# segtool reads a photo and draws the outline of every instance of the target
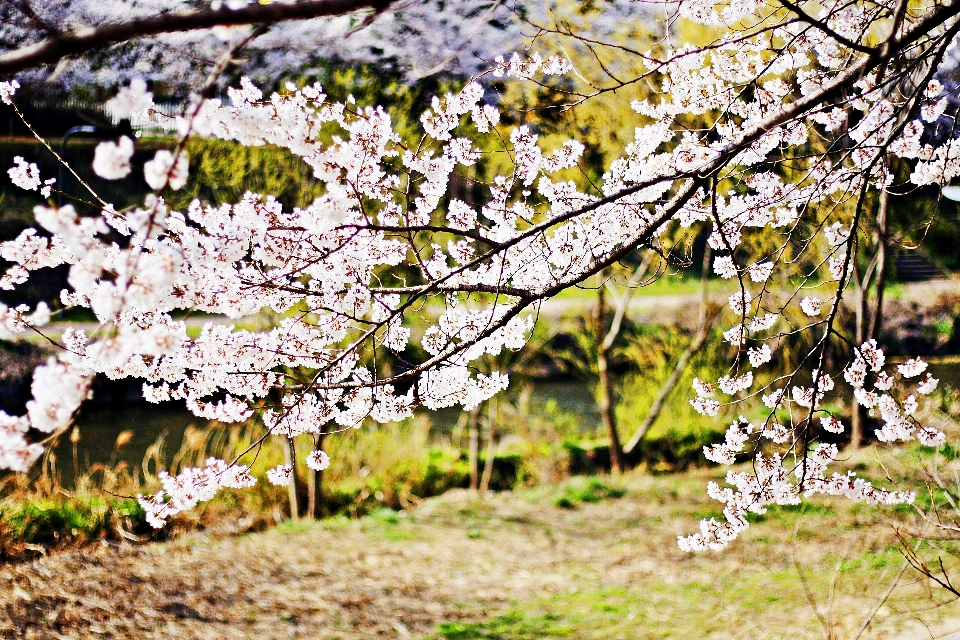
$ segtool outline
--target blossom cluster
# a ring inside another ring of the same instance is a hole
[[[789,461],[778,454],[768,455],[757,453],[753,459],[757,474],[727,472],[727,483],[734,488],[722,488],[714,482],[709,485],[708,494],[724,503],[724,522],[712,519],[702,521],[700,533],[679,537],[679,545],[686,550],[722,549],[747,528],[746,513],[764,513],[768,505],[798,504],[801,497],[815,494],[840,495],[852,500],[878,504],[910,503],[915,498],[912,493],[880,489],[850,473],[846,475],[835,473],[830,477],[824,476],[827,466],[839,455],[835,444],[818,444],[813,450]],[[914,385],[912,381],[926,370],[927,364],[917,357],[898,365],[894,374],[885,370],[886,357],[873,339],[856,348],[850,363],[843,371],[843,377],[853,390],[855,401],[872,412],[878,413],[883,425],[875,430],[877,439],[883,442],[917,440],[923,445],[937,447],[945,441],[944,433],[934,428],[917,423],[914,416],[919,406],[915,395],[909,393],[909,386],[916,394],[927,395],[936,388],[938,381],[929,374]],[[825,394],[835,388],[831,376],[813,371],[813,378],[816,382],[813,386],[770,389],[763,402],[771,409],[800,408],[801,422],[810,425],[812,416],[819,413],[819,423],[825,432],[843,434],[846,425],[820,407]],[[771,415],[766,425],[756,426],[742,416],[728,426],[724,443],[703,447],[706,458],[721,464],[732,465],[748,443],[758,449],[762,439],[783,444],[790,436],[790,429],[781,424],[775,415]],[[701,407],[714,392],[714,386],[695,379],[694,388]],[[727,383],[718,385],[725,393],[732,395],[739,389]]]
[[[8,105],[12,104],[12,99],[17,90],[20,86],[19,82],[15,80],[10,81],[4,81],[0,82],[0,101]]]
[[[26,415],[17,417],[0,411],[0,468],[25,473],[45,449],[42,445],[28,440],[27,435],[31,429],[44,434],[51,434],[63,428],[74,415],[89,392],[89,377],[87,373],[65,364],[51,360],[36,369],[31,386],[32,399],[28,402]]]
[[[203,468],[187,467],[174,477],[161,470],[159,477],[162,489],[152,496],[138,496],[138,502],[145,512],[147,523],[156,528],[162,527],[169,518],[183,511],[191,509],[200,502],[210,501],[222,488],[244,489],[253,486],[256,481],[244,464],[228,464],[216,458],[209,458]]]
[[[498,123],[498,110],[483,104],[476,84],[436,105],[424,119],[441,148],[400,154],[388,117],[382,110],[367,108],[351,113],[343,104],[326,102],[319,85],[266,99],[248,80],[231,93],[231,105],[206,101],[185,128],[249,144],[276,143],[301,156],[327,186],[326,194],[304,209],[284,210],[274,198],[250,193],[233,205],[211,206],[195,201],[184,211],[172,211],[158,195],[121,214],[107,205],[98,217],[79,216],[72,206],[36,208],[38,226],[1,245],[0,255],[12,263],[2,281],[8,289],[24,283],[35,270],[68,264],[70,289],[62,291],[60,305],[90,308],[105,328],[95,333],[67,328],[60,339],[65,348],[59,361],[37,371],[35,395],[26,417],[11,425],[4,449],[9,468],[25,469],[40,450],[25,437],[31,428],[50,433],[67,427],[94,375],[143,378],[145,398],[153,402],[182,399],[196,416],[231,422],[244,421],[275,389],[288,390],[281,403],[259,415],[266,431],[291,437],[320,434],[336,426],[357,427],[368,417],[384,423],[408,417],[415,407],[475,406],[507,386],[508,377],[499,373],[476,374],[470,363],[486,354],[521,348],[532,327],[531,317],[518,315],[515,303],[452,305],[422,339],[431,358],[400,387],[378,380],[375,369],[361,358],[363,348],[405,352],[412,332],[404,324],[405,300],[418,292],[382,293],[379,285],[413,248],[379,228],[426,225],[436,210],[452,169],[473,163],[477,156],[465,139],[448,134],[472,114],[476,127],[489,129]],[[499,285],[504,271],[522,277],[525,256],[535,250],[535,243],[494,263],[477,263],[453,268],[439,249],[423,266],[423,283],[446,277],[445,288]],[[217,469],[165,476],[163,493],[144,500],[154,525],[233,482]],[[506,197],[508,180],[521,180],[569,167],[580,150],[571,143],[552,155],[542,153],[525,129],[513,137],[524,158],[513,177],[501,179],[494,188],[498,200]],[[248,331],[211,321],[192,339],[172,313],[179,309],[200,310],[239,319],[266,308],[288,316],[267,331]],[[182,187],[188,172],[187,156],[161,150],[145,167],[146,180],[155,189]],[[118,179],[128,174],[134,142],[126,137],[97,146],[93,169],[105,179]],[[406,171],[423,177],[412,209],[403,209],[393,188],[399,183],[391,160],[399,155]],[[507,238],[518,233],[520,208],[498,210],[495,203],[482,214],[499,222],[487,234]],[[3,311],[11,332],[42,326],[43,307]],[[149,107],[149,95],[136,85],[122,92],[110,108],[126,113]],[[317,372],[312,391],[300,392],[288,372],[305,369]],[[21,160],[11,173],[27,188],[36,187],[36,169]],[[325,144],[315,140],[315,130],[327,123],[339,126],[345,135]],[[318,471],[330,464],[328,454],[317,450],[306,462]],[[464,219],[463,229],[479,229],[478,212]],[[289,481],[289,473],[277,468],[269,476],[273,482]],[[286,314],[297,307],[309,309],[308,314]]]
[[[912,503],[916,496],[908,492],[888,491],[874,487],[870,482],[857,477],[855,473],[825,475],[828,465],[838,457],[837,446],[832,444],[820,444],[798,462],[790,466],[778,453],[767,456],[757,454],[754,466],[756,473],[727,471],[726,482],[732,488],[709,482],[707,494],[724,504],[722,522],[714,518],[701,520],[700,532],[678,538],[680,548],[685,551],[720,550],[724,548],[749,526],[746,516],[750,513],[763,514],[770,505],[785,505],[800,504],[802,496],[808,497],[817,494],[841,496],[854,501],[886,505]],[[734,422],[735,436],[727,438],[728,444],[741,445],[742,434],[750,432],[751,425],[741,426]],[[714,460],[729,463],[726,458],[717,455]]]

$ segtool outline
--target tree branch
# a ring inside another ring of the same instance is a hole
[[[799,5],[789,0],[778,0],[781,5],[798,16],[804,22],[820,30],[839,43],[853,50],[863,53],[873,53],[873,48],[862,45],[840,34],[830,27],[825,21],[819,20],[806,13]]]
[[[169,33],[209,29],[216,26],[234,26],[254,24],[271,24],[279,22],[341,15],[367,9],[382,11],[392,4],[394,0],[309,0],[293,4],[255,4],[234,11],[225,7],[221,9],[157,15],[123,22],[82,29],[49,38],[40,42],[0,55],[0,76],[14,74],[23,70],[57,62],[66,57],[79,55],[97,49],[143,37]]]

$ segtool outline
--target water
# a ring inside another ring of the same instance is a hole
[[[76,422],[79,439],[76,445],[77,457],[75,470],[81,473],[98,464],[107,464],[123,461],[139,466],[150,448],[162,437],[165,463],[169,462],[180,447],[187,426],[205,427],[209,422],[191,415],[182,404],[168,403],[160,405],[139,404],[119,409],[84,409]],[[63,481],[68,483],[74,476],[73,444],[69,432],[61,437],[53,451],[57,458],[57,467]],[[120,434],[130,431],[130,440],[117,450],[115,445]]]
[[[118,409],[102,409],[84,410],[77,422],[80,438],[77,444],[78,468],[82,472],[92,465],[123,461],[139,466],[149,449],[162,435],[164,442],[164,459],[168,464],[181,445],[184,432],[188,426],[205,427],[209,422],[191,415],[181,403],[170,402],[158,405],[139,404]],[[545,381],[534,383],[527,409],[532,413],[544,413],[550,404],[556,412],[569,414],[577,422],[580,429],[587,437],[597,433],[600,418],[590,387],[583,381],[570,380],[566,381]],[[940,380],[940,387],[960,388],[960,358],[943,360],[929,366],[930,373]],[[67,433],[61,438],[54,450],[57,457],[58,467],[65,481],[73,477],[73,446]],[[446,434],[454,428],[461,414],[460,410],[453,408],[432,412],[424,412],[432,419],[435,433]],[[130,440],[117,451],[114,446],[119,435],[126,431],[132,431]]]
[[[163,461],[168,464],[181,446],[185,430],[190,426],[202,428],[210,424],[207,420],[195,417],[187,411],[182,402],[168,402],[156,405],[136,404],[120,408],[85,408],[76,422],[79,438],[76,444],[77,457],[76,466],[81,474],[96,464],[109,464],[122,461],[139,467],[151,447],[163,437]],[[552,398],[557,409],[574,415],[585,431],[591,431],[599,422],[599,416],[589,387],[583,382],[582,381],[541,382],[534,385],[529,401],[529,412],[541,412]],[[63,482],[68,483],[75,477],[73,446],[69,432],[60,437],[53,450]],[[425,411],[432,421],[434,433],[447,435],[456,425],[462,413],[459,409],[451,408],[433,412]],[[129,440],[119,450],[115,447],[118,437],[125,432],[131,432]]]

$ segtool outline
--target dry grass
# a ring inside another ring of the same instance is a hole
[[[716,508],[702,493],[708,472],[658,477],[635,475],[602,482],[626,490],[626,495],[567,485],[492,496],[482,501],[464,491],[452,492],[399,514],[384,510],[362,519],[288,523],[270,530],[225,539],[192,532],[174,541],[147,545],[111,544],[61,553],[26,564],[0,568],[0,637],[9,638],[363,638],[380,637],[467,640],[483,638],[828,638],[851,638],[895,578],[901,564],[888,518],[896,513],[829,501],[801,511],[775,510],[750,529],[745,539],[723,554],[685,555],[676,548],[675,535],[691,531],[698,519]],[[941,628],[960,613],[914,575],[907,572],[874,618],[863,638],[929,638],[922,625]],[[600,502],[572,499],[573,505],[554,503],[588,493],[602,495]],[[809,596],[797,575],[801,566]]]
[[[157,470],[166,468],[175,474],[188,466],[203,466],[209,456],[232,460],[258,438],[259,430],[253,425],[216,425],[203,429],[187,427],[180,447],[169,456],[163,435],[148,450],[141,464],[133,466],[117,459],[132,432],[121,432],[109,462],[81,469],[74,451],[73,468],[83,471],[64,482],[58,470],[72,461],[57,460],[53,453],[46,457],[33,477],[9,474],[0,483],[0,561],[23,561],[44,552],[82,546],[101,541],[167,539],[191,530],[205,530],[220,534],[234,534],[265,529],[290,515],[288,488],[274,486],[264,479],[267,470],[284,461],[281,439],[271,437],[244,458],[260,481],[250,491],[222,490],[213,499],[177,516],[159,533],[148,526],[135,496],[154,492],[160,487]],[[328,439],[327,449],[335,462],[323,476],[326,513],[346,511],[355,516],[380,507],[405,508],[426,497],[466,483],[466,465],[449,446],[428,442],[429,424],[417,418],[400,424],[354,431]],[[303,460],[311,449],[308,442],[300,442],[296,455],[299,462],[298,490],[301,514],[307,499]]]

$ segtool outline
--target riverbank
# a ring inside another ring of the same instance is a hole
[[[566,638],[821,638],[827,623],[838,637],[853,637],[871,611],[878,608],[862,638],[917,640],[960,629],[960,609],[910,572],[895,580],[903,563],[890,523],[910,517],[906,512],[853,505],[841,500],[816,501],[805,509],[775,509],[753,525],[744,538],[722,554],[687,555],[678,550],[675,536],[693,531],[699,518],[715,514],[717,504],[705,496],[705,483],[720,476],[715,470],[656,477],[634,474],[619,479],[575,478],[557,486],[492,495],[482,500],[466,491],[453,491],[400,513],[384,510],[358,520],[342,518],[316,522],[288,522],[268,531],[227,538],[194,532],[170,542],[141,545],[114,543],[51,555],[27,564],[0,567],[0,638],[217,638],[266,640],[284,638],[426,638],[440,640]],[[870,450],[858,464],[876,457]],[[889,598],[876,607],[894,583]]]

